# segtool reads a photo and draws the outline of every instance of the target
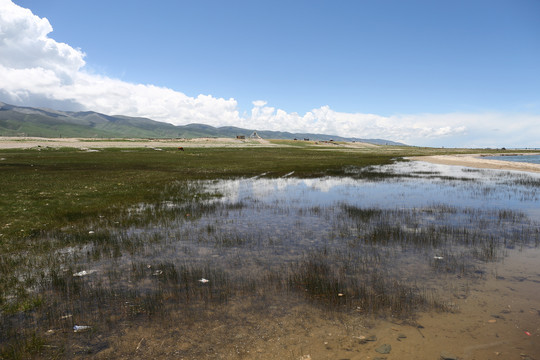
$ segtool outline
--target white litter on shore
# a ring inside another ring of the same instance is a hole
[[[75,325],[73,328],[74,332],[81,332],[90,330],[92,328],[89,326],[83,326]]]
[[[81,277],[89,275],[97,272],[97,270],[87,270],[89,271],[84,270],[73,274],[74,277]]]

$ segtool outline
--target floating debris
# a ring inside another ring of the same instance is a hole
[[[87,233],[90,234],[95,234],[95,231],[91,230]]]
[[[157,276],[162,275],[163,271],[161,270],[156,270],[155,272],[154,270],[153,276]]]
[[[97,270],[87,270],[89,271],[84,270],[73,274],[74,277],[81,277],[89,275],[97,272]]]
[[[250,179],[257,179],[264,176],[268,174],[268,172],[265,172],[259,175],[254,176]]]
[[[210,281],[208,279],[202,278],[199,280],[198,279],[199,282],[203,283],[207,283]]]
[[[443,260],[443,257],[441,256],[434,256],[434,259],[437,260]]]
[[[73,328],[74,332],[82,332],[90,330],[92,328],[89,326],[83,326],[75,325]]]
[[[283,174],[283,178],[286,178],[294,174],[294,171],[292,171],[288,173],[284,175]]]
[[[361,335],[356,337],[355,338],[359,339],[359,343],[362,344],[364,344],[368,342],[368,341],[372,342],[377,340],[377,338],[375,335],[371,335],[363,336],[365,335]]]

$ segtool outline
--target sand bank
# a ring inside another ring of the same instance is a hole
[[[64,147],[83,149],[122,148],[134,148],[187,147],[267,147],[275,145],[264,139],[246,139],[224,138],[208,138],[186,139],[99,139],[77,138],[49,138],[27,137],[0,137],[0,149],[16,149],[43,148],[47,147],[54,148],[60,148]]]
[[[540,164],[535,164],[523,162],[506,161],[487,159],[486,156],[495,156],[498,154],[460,154],[456,155],[445,155],[427,156],[409,157],[410,160],[423,161],[436,164],[451,165],[478,168],[509,170],[532,172],[540,172]],[[516,153],[512,155],[525,155],[520,153]],[[527,153],[527,155],[534,155],[531,153]]]
[[[176,139],[115,139],[83,138],[52,138],[30,137],[0,137],[0,149],[11,149],[56,148],[96,149],[113,148],[171,148],[180,147],[187,148],[216,147],[233,148],[256,147],[289,147],[292,145],[285,143],[278,143],[263,139],[210,138]],[[318,146],[326,150],[330,147],[338,149],[348,148],[349,149],[378,149],[381,145],[359,142],[346,142],[306,141],[302,142],[298,143],[303,143],[314,147]]]

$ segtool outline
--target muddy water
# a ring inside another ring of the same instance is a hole
[[[354,171],[346,178],[297,179],[291,176],[279,179],[256,178],[205,183],[206,191],[222,195],[206,202],[204,211],[195,206],[189,210],[179,203],[168,202],[162,207],[173,214],[121,232],[146,239],[144,247],[123,254],[112,263],[107,258],[85,266],[99,271],[81,280],[95,286],[115,287],[114,297],[121,297],[123,287],[143,295],[156,293],[155,302],[164,303],[163,311],[151,314],[146,310],[130,317],[117,310],[106,312],[107,302],[100,299],[100,317],[88,317],[84,320],[96,330],[92,332],[72,335],[67,353],[76,358],[103,358],[254,359],[438,359],[443,352],[465,359],[540,359],[540,176],[526,173],[468,169],[414,162]],[[376,296],[394,291],[391,284],[398,284],[419,297],[403,298],[415,309],[398,312],[395,303],[377,309],[359,301],[355,291],[375,275],[389,282],[373,284],[387,288]],[[305,278],[297,281],[295,277],[310,261],[320,265],[307,270],[328,269],[322,274],[338,284],[326,293],[309,290]],[[167,270],[185,265],[202,270],[185,283],[191,297],[187,300],[178,283],[167,278]],[[136,313],[135,298],[125,298],[121,307]],[[391,345],[388,355],[377,352],[384,345]],[[210,280],[207,284],[198,282],[200,276]],[[220,295],[227,301],[215,301]]]
[[[465,359],[502,359],[537,358],[540,353],[540,316],[538,312],[540,301],[540,253],[538,249],[527,249],[527,251],[511,251],[502,263],[492,264],[485,281],[473,285],[466,299],[455,300],[460,312],[453,314],[423,315],[418,321],[431,330],[424,341],[418,342],[423,346],[429,346],[434,353],[439,349],[446,349]]]

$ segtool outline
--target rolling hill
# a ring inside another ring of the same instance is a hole
[[[193,124],[178,126],[145,118],[116,115],[112,116],[90,111],[75,112],[54,110],[44,108],[22,107],[0,102],[0,136],[60,137],[95,138],[188,138],[211,137],[235,137],[239,135],[248,136],[256,131],[259,136],[269,139],[301,139],[308,138],[312,140],[358,141],[376,144],[403,145],[399,143],[382,139],[371,139],[347,138],[334,135],[303,133],[294,133],[253,129],[246,129],[228,126],[222,127],[217,127],[201,124]]]

